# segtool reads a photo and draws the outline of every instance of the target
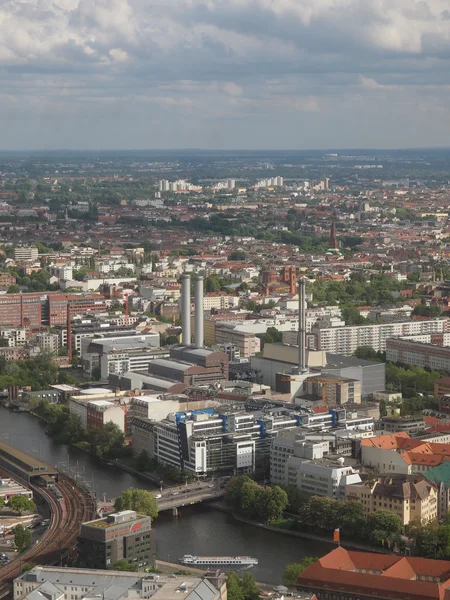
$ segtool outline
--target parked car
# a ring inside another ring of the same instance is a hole
[[[154,494],[154,498],[157,499],[158,499],[162,498],[162,494],[158,493],[156,494]]]

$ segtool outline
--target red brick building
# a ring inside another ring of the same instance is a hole
[[[77,295],[61,295],[49,297],[49,325],[53,326],[66,323],[67,317],[67,302],[70,302],[71,314],[74,315],[78,313],[87,314],[93,314],[105,312],[107,309],[104,296],[97,294],[88,294],[83,296]]]
[[[365,552],[347,551],[344,547],[339,547],[305,569],[297,581],[297,589],[317,594],[317,600],[450,600],[450,562],[446,561]]]

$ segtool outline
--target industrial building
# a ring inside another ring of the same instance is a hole
[[[137,567],[147,566],[153,562],[156,549],[155,537],[151,525],[151,517],[139,515],[134,511],[127,510],[108,515],[107,517],[83,523],[78,539],[78,553],[80,563],[90,568],[97,569],[110,569],[118,561],[125,560]]]
[[[338,355],[330,353],[310,351],[306,350],[306,363],[310,369],[309,376],[318,375],[331,375],[337,378],[345,378],[360,381],[360,392],[362,396],[372,394],[385,388],[385,363],[359,359],[355,357]],[[298,366],[298,347],[281,344],[265,344],[262,356],[252,356],[250,360],[251,368],[261,373],[261,382],[275,390],[280,387],[280,394],[284,387],[280,385],[283,381],[283,376],[289,379]]]

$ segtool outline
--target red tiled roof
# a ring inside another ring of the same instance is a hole
[[[338,547],[315,563],[309,566],[299,577],[297,581],[297,587],[304,587],[316,591],[325,590],[329,593],[335,591],[364,596],[390,598],[398,600],[447,600],[450,596],[446,594],[446,589],[450,583],[450,562],[428,559],[392,556],[383,554],[347,551],[344,547]],[[434,579],[434,581],[424,581],[425,577]]]

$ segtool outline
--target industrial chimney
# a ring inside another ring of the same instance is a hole
[[[191,308],[191,301],[190,278],[190,274],[182,274],[181,277],[182,286],[181,295],[181,310],[182,332],[182,345],[191,345],[191,322],[190,318]]]
[[[202,348],[204,345],[204,310],[203,299],[204,293],[203,280],[203,276],[199,275],[195,277],[194,284],[195,319],[195,346],[198,348]]]
[[[299,301],[299,315],[298,338],[299,360],[299,372],[305,372],[306,370],[306,321],[306,278],[301,278],[298,285]]]

